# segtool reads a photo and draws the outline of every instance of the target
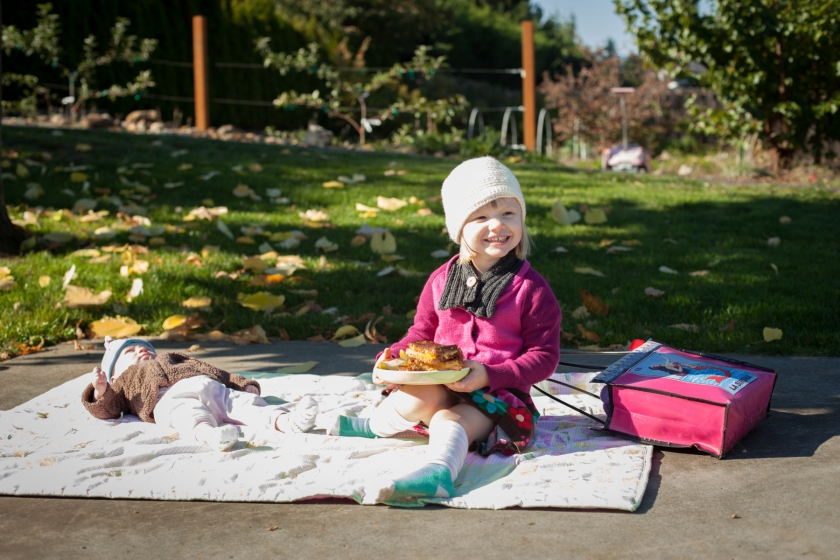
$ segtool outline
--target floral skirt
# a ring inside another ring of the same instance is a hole
[[[476,408],[495,423],[496,427],[485,442],[474,442],[469,449],[485,456],[497,452],[506,456],[521,453],[533,438],[536,424],[539,414],[529,394],[516,389],[503,389],[495,391],[478,390],[468,393],[451,391],[461,398],[464,403]]]

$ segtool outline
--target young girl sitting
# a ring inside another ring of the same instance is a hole
[[[460,247],[460,254],[431,274],[421,294],[415,320],[405,337],[378,356],[377,362],[396,356],[413,341],[430,340],[443,345],[458,345],[471,372],[459,381],[444,385],[404,385],[392,391],[369,418],[340,417],[330,435],[388,438],[425,422],[430,437],[426,465],[377,489],[378,501],[398,501],[413,498],[454,496],[454,482],[465,460],[470,445],[483,456],[497,451],[507,455],[521,452],[532,440],[538,415],[529,393],[532,385],[553,375],[559,360],[560,308],[550,286],[526,261],[530,241],[524,226],[526,207],[518,180],[508,168],[489,156],[466,161],[454,169],[443,184],[441,193],[449,235]],[[384,383],[375,373],[374,381]]]
[[[272,429],[287,433],[300,433],[309,430],[314,424],[318,409],[317,403],[310,397],[303,397],[291,413],[281,406],[270,406],[260,396],[260,386],[256,381],[224,371],[180,352],[169,352],[158,355],[150,343],[141,339],[113,339],[109,336],[105,340],[105,354],[99,367],[94,368],[95,380],[82,393],[82,403],[95,418],[112,419],[128,413],[137,415],[141,420],[173,428],[182,436],[187,435],[218,450],[229,450],[240,437],[238,425]]]

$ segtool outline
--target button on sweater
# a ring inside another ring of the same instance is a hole
[[[430,340],[443,345],[457,345],[464,352],[464,357],[484,364],[490,381],[490,391],[513,388],[528,392],[532,385],[546,379],[554,373],[559,361],[559,334],[562,315],[557,300],[547,281],[525,261],[512,280],[498,298],[493,316],[489,318],[478,317],[461,307],[438,310],[438,303],[444,290],[448,272],[457,260],[457,256],[432,273],[421,294],[414,323],[404,338],[390,348],[395,357],[413,341]]]

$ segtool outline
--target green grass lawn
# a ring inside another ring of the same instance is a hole
[[[45,129],[4,127],[3,182],[9,211],[15,220],[31,219],[28,228],[40,235],[61,230],[76,237],[67,243],[52,243],[39,236],[37,248],[23,257],[0,259],[16,281],[10,290],[0,291],[0,345],[14,351],[12,343],[49,344],[76,338],[77,331],[106,316],[125,316],[145,325],[145,334],[160,334],[166,317],[194,312],[180,304],[192,296],[209,296],[211,305],[197,312],[207,324],[194,332],[207,333],[213,326],[228,334],[260,324],[269,337],[329,337],[345,322],[363,329],[369,320],[382,316],[376,329],[393,342],[410,326],[409,315],[428,275],[445,260],[429,255],[436,250],[456,251],[445,235],[439,187],[457,160],[384,153],[309,150],[163,136],[139,136],[107,132],[65,131],[60,137]],[[564,312],[562,347],[592,346],[577,325],[600,336],[600,348],[648,337],[697,351],[837,356],[840,351],[840,194],[820,186],[730,186],[682,179],[570,171],[551,164],[510,163],[522,184],[528,206],[527,224],[536,244],[530,263],[549,280]],[[266,241],[281,255],[300,255],[307,267],[275,284],[253,285],[259,274],[249,269],[232,280],[215,274],[241,271],[244,258],[260,254]],[[146,208],[151,227],[165,226],[157,245],[142,240],[149,253],[105,252],[102,247],[129,245],[129,228],[108,196]],[[388,228],[396,238],[399,261],[385,262],[367,243],[355,246],[350,243],[363,224]],[[105,305],[70,309],[64,303],[63,275],[75,264],[77,277],[70,284],[113,293]],[[567,208],[606,208],[609,221],[600,225],[560,225],[551,218],[552,204],[560,198]],[[237,238],[250,226],[254,245],[226,238],[213,220],[182,221],[183,216],[200,205],[228,207],[222,219]],[[285,296],[285,304],[266,313],[241,306],[238,297],[262,291]],[[610,306],[608,315],[573,318],[571,312],[582,305],[581,288]],[[380,211],[376,217],[361,217],[355,203],[377,208],[377,195],[415,201],[395,211]],[[85,222],[69,212],[78,198],[96,198],[96,211],[108,210],[101,221]],[[307,236],[295,249],[282,250],[268,236],[294,230]],[[355,173],[365,175],[367,180],[338,189],[321,187],[324,182]],[[147,272],[123,277],[119,270],[132,257],[149,262]],[[321,210],[330,217],[325,227],[314,227],[299,216],[308,210]],[[82,165],[91,193],[82,196],[83,182],[72,182],[70,169]],[[107,225],[118,232],[112,240],[96,240],[92,232]],[[130,302],[126,298],[135,277],[143,280],[144,292]],[[266,196],[267,189],[280,189],[291,204],[276,204]],[[234,196],[238,184],[248,185],[262,200]],[[781,340],[764,342],[764,327],[783,329]],[[314,245],[323,237],[339,246],[326,254]],[[23,195],[36,182],[45,193],[33,201]],[[85,248],[100,250],[99,258],[73,253]],[[648,286],[666,292],[661,298],[644,295]],[[605,276],[576,273],[576,268],[593,268]],[[220,247],[217,253],[200,254],[207,245]],[[407,174],[384,175],[387,170],[408,170]],[[207,181],[199,177],[212,171],[221,172]],[[28,177],[18,177],[19,164],[28,170]],[[77,151],[79,143],[89,144],[90,151]],[[775,236],[782,241],[775,247],[767,242]],[[41,276],[50,276],[50,283],[41,287]],[[631,250],[606,252],[617,245]],[[660,272],[664,265],[679,274]],[[380,276],[388,266],[398,270]],[[433,215],[417,214],[427,207]],[[690,331],[671,326],[690,325]]]

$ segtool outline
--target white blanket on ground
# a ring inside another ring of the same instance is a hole
[[[317,432],[332,423],[338,413],[367,416],[381,400],[380,389],[357,377],[301,375],[260,379],[263,395],[293,402],[307,394],[321,405],[315,432],[299,436],[261,430],[250,442],[241,441],[229,452],[218,452],[162,427],[129,416],[117,421],[96,420],[85,411],[79,398],[90,377],[88,373],[0,415],[0,494],[141,499],[282,502],[328,497],[346,497],[368,505],[374,497],[365,495],[366,482],[373,478],[400,476],[418,467],[424,457],[427,439],[409,432],[402,438],[374,439],[329,437]],[[523,454],[507,457],[496,454],[485,458],[471,452],[455,484],[455,497],[428,501],[452,507],[492,509],[511,507],[603,508],[634,511],[640,504],[647,482],[653,448],[591,430],[595,422],[542,396],[534,399],[542,413],[533,445]],[[544,387],[589,411],[601,412],[599,403],[590,397],[578,398],[559,385],[544,383]],[[593,374],[555,374],[583,387]]]

